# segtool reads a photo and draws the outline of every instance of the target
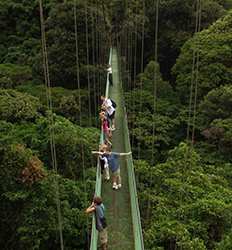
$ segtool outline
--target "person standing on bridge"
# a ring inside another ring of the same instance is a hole
[[[102,201],[102,198],[98,196],[95,196],[91,205],[86,209],[86,213],[88,214],[90,213],[94,213],[96,224],[96,230],[98,230],[100,238],[101,248],[103,250],[107,250],[108,241],[108,237],[107,226],[105,215],[105,208]]]
[[[106,150],[104,152],[100,151],[92,151],[93,154],[104,155],[107,157],[109,167],[112,173],[112,180],[113,184],[112,188],[116,190],[121,188],[122,186],[121,176],[120,171],[119,156],[126,156],[131,154],[131,152],[125,153],[111,152],[111,151],[109,148],[107,152],[107,144],[104,148],[104,146],[102,147]]]
[[[126,153],[122,153],[112,152],[110,151],[105,154],[108,155],[108,161],[109,167],[112,173],[112,180],[113,184],[112,188],[116,190],[121,188],[122,186],[121,174],[120,171],[119,156],[126,156],[131,154],[131,152]]]
[[[108,115],[108,117],[111,122],[111,130],[115,130],[115,116],[116,106],[117,106],[115,102],[112,100],[102,95],[101,98],[102,105],[102,109],[106,111]]]
[[[106,113],[105,111],[101,111],[99,115],[101,122],[101,127],[103,134],[103,139],[105,144],[113,145],[112,144],[110,141],[110,140],[112,137],[112,133],[109,126],[109,122],[107,118]]]

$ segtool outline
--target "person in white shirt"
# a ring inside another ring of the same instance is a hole
[[[102,105],[102,109],[106,111],[111,122],[111,130],[115,130],[115,108],[113,106],[112,101],[108,98],[104,97],[106,96],[101,96]]]

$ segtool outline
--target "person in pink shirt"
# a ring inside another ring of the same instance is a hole
[[[107,144],[113,145],[112,144],[110,141],[111,137],[112,139],[112,134],[109,126],[109,122],[106,116],[106,112],[102,111],[101,111],[99,115],[100,117],[101,123],[101,127],[103,132],[104,138],[104,142]]]

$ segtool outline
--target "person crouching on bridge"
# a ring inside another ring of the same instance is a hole
[[[103,250],[107,250],[108,238],[107,225],[105,215],[105,208],[102,201],[102,198],[98,196],[95,196],[92,203],[86,210],[87,215],[88,214],[90,213],[94,213],[95,217],[96,225],[96,230],[98,230],[100,238],[101,248]]]
[[[113,184],[112,188],[116,190],[121,188],[122,187],[122,183],[120,171],[119,156],[124,156],[132,154],[130,153],[132,152],[125,153],[121,153],[113,152],[110,151],[105,153],[107,156],[108,154],[108,161],[109,167],[112,173],[112,180]]]
[[[116,190],[121,188],[122,186],[121,176],[120,171],[119,156],[126,156],[131,154],[131,152],[125,153],[111,152],[111,148],[110,150],[109,147],[102,145],[103,151],[105,152],[99,151],[92,151],[93,154],[104,155],[107,157],[109,167],[112,173],[112,180],[113,184],[112,188]]]

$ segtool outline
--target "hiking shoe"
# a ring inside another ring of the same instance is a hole
[[[113,183],[113,189],[118,189],[118,187],[116,183]]]

